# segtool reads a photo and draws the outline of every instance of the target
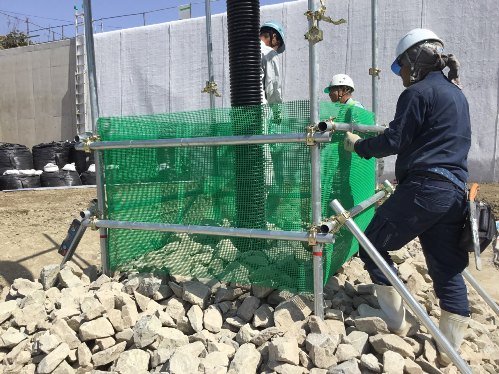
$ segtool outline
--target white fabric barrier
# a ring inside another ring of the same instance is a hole
[[[499,181],[498,148],[499,50],[496,45],[499,32],[499,1],[485,0],[473,5],[457,5],[453,0],[405,2],[378,0],[378,35],[379,41],[378,61],[380,70],[378,123],[387,125],[393,117],[397,99],[403,89],[400,78],[391,73],[390,67],[397,41],[410,29],[418,27],[430,28],[444,40],[446,51],[455,54],[461,63],[461,81],[470,104],[473,136],[469,159],[470,179],[477,181]],[[197,18],[94,35],[100,112],[101,116],[134,115],[195,110],[209,107],[209,95],[201,92],[208,78],[205,23],[204,18]],[[354,97],[367,108],[371,109],[371,76],[367,74],[371,64],[371,10],[369,1],[350,0],[341,2],[326,1],[327,12],[333,19],[346,18],[347,24],[337,26],[322,22],[319,27],[324,30],[324,41],[319,44],[321,99],[329,99],[321,90],[335,73],[346,73],[353,78],[356,88]],[[286,29],[286,51],[281,57],[283,73],[283,94],[285,101],[308,99],[308,42],[303,38],[308,26],[304,13],[307,9],[307,0],[301,0],[262,7],[261,21],[274,19],[282,22]],[[230,89],[226,13],[212,16],[214,76],[222,97],[216,99],[217,107],[230,107]],[[394,157],[389,157],[385,167],[388,177],[393,171]]]

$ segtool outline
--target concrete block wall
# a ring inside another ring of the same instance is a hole
[[[44,142],[72,139],[76,132],[74,91],[75,53],[74,40],[65,40],[60,42],[47,43],[5,50],[0,50],[0,141],[23,144],[29,147]]]

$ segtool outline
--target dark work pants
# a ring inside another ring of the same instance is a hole
[[[466,287],[461,273],[468,264],[468,252],[458,249],[458,242],[466,216],[467,209],[465,192],[449,181],[431,179],[425,176],[409,176],[379,208],[366,230],[365,234],[382,256],[392,268],[396,272],[388,252],[397,250],[415,238],[419,236],[429,273],[433,281],[435,293],[440,300],[440,307],[449,312],[469,317],[469,306]],[[390,285],[388,280],[361,247],[360,256],[364,262],[373,282],[377,284]]]

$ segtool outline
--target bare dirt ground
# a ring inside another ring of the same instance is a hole
[[[14,279],[21,277],[33,280],[38,278],[41,270],[45,265],[59,263],[63,258],[56,252],[65,237],[70,224],[74,218],[79,218],[79,212],[88,207],[89,203],[96,195],[95,187],[85,189],[47,190],[9,192],[0,192],[0,286],[10,285]],[[80,242],[73,260],[83,268],[100,264],[99,236],[97,231],[92,231],[88,229]],[[494,299],[499,300],[499,290],[497,286],[499,279],[499,271],[492,263],[492,250],[487,249],[483,254],[484,271],[479,272],[474,269],[474,262],[470,257],[470,270],[479,282]],[[499,184],[482,184],[480,189],[479,198],[486,200],[494,207],[495,214],[499,219]]]

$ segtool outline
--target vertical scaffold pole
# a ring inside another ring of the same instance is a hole
[[[99,111],[96,81],[95,56],[94,49],[93,28],[92,21],[91,0],[83,0],[84,10],[85,38],[89,86],[90,104],[92,124],[92,133],[96,135],[97,127],[97,120],[99,116]],[[95,151],[94,156],[95,163],[98,215],[100,219],[106,219],[105,210],[105,201],[104,178],[102,163],[102,155],[101,151]],[[101,262],[103,274],[108,274],[107,243],[107,229],[99,228],[100,240]]]
[[[213,49],[212,44],[212,37],[211,14],[211,0],[205,0],[205,11],[206,25],[207,47],[208,69],[209,82],[214,82],[213,62],[212,53]],[[215,108],[215,95],[213,91],[209,93],[210,97],[210,108],[213,109]]]
[[[321,221],[321,184],[320,161],[320,147],[317,143],[310,146],[311,164],[311,178],[312,224],[317,227]],[[318,90],[319,72],[317,54],[317,43],[313,39],[309,39],[309,84],[310,106],[310,124],[317,124],[319,121],[319,113]],[[323,319],[324,315],[323,290],[323,258],[322,256],[323,244],[317,244],[313,246],[313,263],[314,285],[314,311],[315,315]],[[319,0],[308,0],[308,7],[310,11],[315,12],[319,7]],[[314,20],[309,18],[309,28],[314,27]]]
[[[378,113],[378,83],[379,77],[377,69],[378,40],[377,33],[377,16],[378,12],[377,7],[377,0],[371,0],[371,21],[372,43],[372,71],[370,72],[372,76],[372,110],[377,117]]]

